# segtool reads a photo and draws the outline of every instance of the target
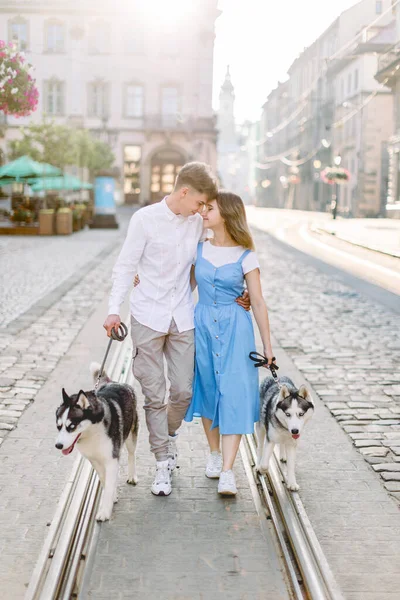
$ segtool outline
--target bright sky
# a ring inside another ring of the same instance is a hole
[[[288,68],[304,47],[310,45],[330,24],[342,11],[355,4],[356,0],[288,0],[219,0],[219,8],[223,11],[216,23],[215,57],[214,68],[214,108],[217,109],[219,91],[224,79],[227,64],[229,64],[236,97],[235,109],[237,122],[247,118],[255,120],[259,117],[261,108],[268,94],[276,85],[279,79],[283,81]]]

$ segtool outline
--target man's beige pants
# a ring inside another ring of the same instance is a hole
[[[141,324],[131,316],[131,332],[133,344],[133,357],[132,366],[134,376],[140,383],[145,399],[144,406],[149,434],[150,449],[155,455],[157,461],[167,460],[168,455],[168,435],[174,435],[181,424],[192,396],[192,386],[194,371],[194,329],[180,333],[173,319],[168,334],[155,331]],[[167,375],[170,382],[169,400],[165,403],[166,389],[166,381],[164,369],[164,355],[167,363]]]

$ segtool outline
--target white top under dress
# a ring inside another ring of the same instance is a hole
[[[228,264],[237,262],[246,249],[241,246],[229,247],[216,246],[212,245],[210,241],[205,241],[203,245],[203,251],[202,256],[208,261],[216,267],[219,267]],[[255,269],[260,268],[256,253],[252,251],[244,259],[242,263],[243,274],[245,275]]]

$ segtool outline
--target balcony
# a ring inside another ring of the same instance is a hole
[[[378,70],[375,75],[375,79],[381,83],[382,83],[389,78],[388,85],[391,86],[394,79],[395,79],[400,75],[399,71],[400,59],[400,43],[396,43],[389,51],[382,55],[378,59]]]
[[[194,132],[216,133],[215,121],[215,117],[207,118],[199,118],[188,115],[182,115],[178,114],[170,115],[159,115],[146,115],[143,119],[143,129],[150,131],[173,131]]]

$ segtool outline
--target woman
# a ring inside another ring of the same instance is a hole
[[[251,316],[234,301],[242,293],[246,282],[254,315],[259,329],[268,363],[271,364],[273,355],[271,346],[268,314],[261,287],[259,265],[254,249],[254,245],[247,223],[244,205],[240,197],[232,193],[221,191],[214,201],[208,203],[203,215],[204,227],[213,231],[213,238],[198,245],[194,274],[199,290],[199,300],[195,310],[195,375],[192,400],[185,417],[185,421],[191,421],[194,416],[201,416],[210,449],[210,455],[207,462],[206,475],[211,478],[219,478],[218,490],[220,494],[236,495],[237,491],[233,467],[242,435],[253,433],[254,425],[259,419],[258,373],[248,356],[255,348],[254,334]],[[222,444],[222,456],[220,450]]]

